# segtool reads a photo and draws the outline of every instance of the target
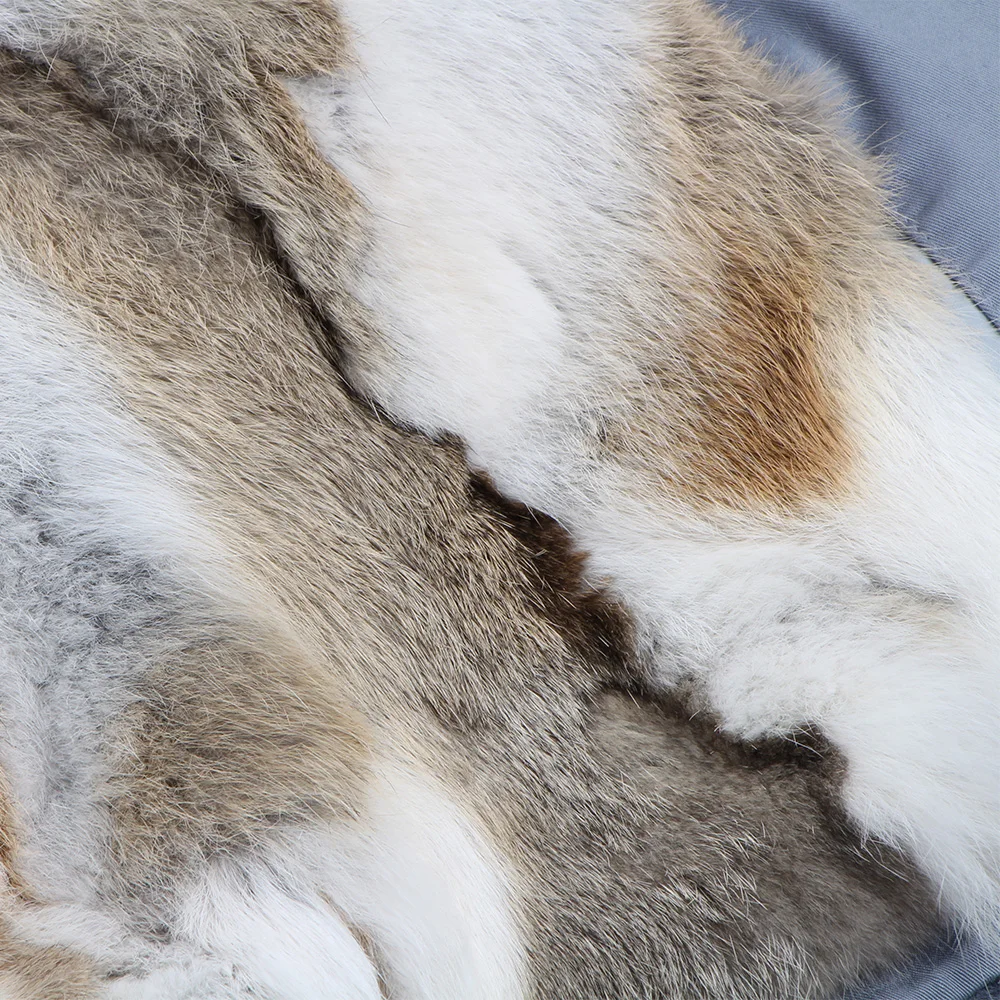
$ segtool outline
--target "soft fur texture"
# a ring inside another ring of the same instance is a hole
[[[612,591],[632,612],[651,676],[668,685],[690,680],[728,731],[749,739],[819,725],[850,762],[844,800],[861,829],[911,851],[937,883],[952,912],[991,939],[997,937],[999,818],[996,530],[991,491],[1000,465],[997,390],[968,334],[953,327],[891,228],[875,189],[872,168],[844,139],[821,99],[769,71],[697,2],[477,4],[344,0],[337,22],[313,5],[296,5],[293,20],[305,21],[301,64],[339,69],[290,87],[334,169],[323,168],[267,71],[295,66],[269,5],[233,28],[200,7],[197,33],[167,54],[131,7],[113,4],[66,22],[67,6],[36,3],[26,36],[23,17],[7,33],[35,57],[72,59],[81,69],[75,85],[144,135],[177,143],[227,178],[240,197],[264,211],[287,262],[338,330],[339,358],[352,383],[396,417],[432,433],[454,432],[504,493],[553,515],[588,554],[588,579]]]
[[[246,218],[202,173],[163,152],[155,155],[123,141],[38,72],[5,63],[1,184],[10,344],[29,343],[39,363],[26,371],[9,361],[11,444],[27,462],[46,460],[47,478],[5,508],[25,520],[19,583],[4,631],[22,620],[24,654],[10,659],[6,684],[64,688],[37,720],[5,701],[14,736],[2,760],[12,779],[17,883],[8,918],[25,946],[72,950],[93,964],[96,995],[133,998],[328,997],[468,997],[821,996],[863,970],[900,956],[926,933],[930,903],[901,860],[860,856],[829,802],[837,761],[749,752],[704,742],[684,719],[633,692],[640,679],[616,654],[613,634],[550,587],[496,505],[470,484],[459,453],[393,429],[347,397],[322,350],[323,333]],[[62,616],[35,630],[23,618],[35,593],[41,614]],[[70,697],[103,713],[87,725]]]
[[[697,3],[432,4],[343,0],[341,11],[356,50],[338,75],[292,86],[323,151],[365,201],[368,244],[359,273],[347,271],[348,291],[368,306],[397,356],[352,351],[353,379],[398,418],[432,432],[455,432],[505,493],[554,515],[588,554],[588,578],[611,589],[635,615],[653,676],[668,684],[691,678],[728,731],[749,738],[817,725],[848,758],[845,803],[860,828],[914,853],[955,915],[1000,942],[1000,668],[997,664],[1000,526],[992,496],[1000,471],[1000,395],[970,336],[953,326],[893,233],[874,185],[872,167],[840,136],[837,122],[808,90],[774,75]]]
[[[4,460],[3,769],[10,783],[6,977],[30,983],[30,964],[109,997],[717,998],[818,998],[911,949],[929,930],[931,898],[906,861],[872,843],[864,856],[842,818],[907,850],[958,916],[993,934],[997,915],[993,525],[986,485],[995,481],[995,400],[961,331],[952,331],[886,227],[867,165],[838,136],[820,102],[772,75],[694,2],[529,4],[345,1],[338,19],[318,3],[31,2],[0,5],[0,38],[20,54],[3,62],[0,175],[8,458]],[[576,590],[558,539],[469,481],[459,450],[394,428],[348,396],[329,361],[333,355],[353,387],[404,423],[459,434],[502,492],[557,517],[586,551],[585,574],[625,603],[632,627]],[[776,741],[815,724],[843,755]],[[695,709],[753,743],[740,748],[691,724]],[[646,681],[682,689],[685,701],[659,702]]]

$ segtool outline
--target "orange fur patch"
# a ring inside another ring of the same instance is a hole
[[[763,273],[743,261],[728,268],[723,313],[718,326],[690,339],[686,355],[692,376],[688,404],[690,430],[699,447],[688,449],[682,475],[685,491],[705,501],[718,500],[736,505],[746,502],[785,507],[805,499],[836,496],[850,458],[838,406],[823,378],[808,290],[789,273]]]

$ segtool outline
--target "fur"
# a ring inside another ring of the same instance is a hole
[[[538,540],[470,479],[459,450],[394,428],[348,395],[326,353],[326,331],[258,224],[205,169],[166,149],[146,146],[81,100],[80,81],[5,58],[0,113],[0,245],[3,249],[5,466],[4,741],[0,761],[11,787],[8,979],[27,981],[43,955],[63,988],[110,998],[398,997],[820,997],[909,952],[930,933],[932,904],[920,877],[891,852],[862,855],[833,801],[841,772],[835,755],[742,750],[692,728],[685,709],[643,694],[641,676],[607,623],[548,582]],[[291,111],[265,82],[254,95],[277,116]]]
[[[772,74],[696,3],[455,6],[347,0],[336,18],[317,3],[81,4],[36,2],[0,8],[0,37],[21,55],[3,64],[2,246],[10,360],[10,569],[3,765],[15,810],[9,976],[22,976],[30,949],[50,949],[107,997],[540,997],[822,997],[909,951],[928,933],[936,891],[955,915],[992,934],[997,914],[990,514],[972,506],[992,469],[992,388],[892,237],[871,174],[816,98]],[[626,605],[632,630],[551,583],[539,543],[469,477],[458,449],[392,427],[348,395],[329,362],[334,357],[355,390],[417,429],[457,434],[503,493],[553,515],[586,551],[585,576]],[[839,750],[798,757],[766,741],[816,725]],[[840,806],[860,831],[903,847],[932,887],[889,849],[861,855]],[[693,709],[761,747],[741,750],[691,727]],[[972,413],[984,440],[973,456],[961,443]],[[646,682],[683,688],[687,702],[659,699]],[[958,541],[950,533],[970,509],[978,519]],[[273,74],[314,75],[282,89]]]
[[[336,325],[339,360],[352,385],[394,417],[432,434],[457,434],[502,493],[554,516],[587,554],[587,578],[628,607],[650,678],[660,685],[690,684],[728,733],[751,739],[819,726],[849,761],[843,801],[861,831],[906,849],[934,881],[953,916],[993,940],[998,936],[998,672],[996,667],[998,522],[989,499],[1000,463],[997,390],[968,331],[951,322],[922,271],[893,232],[872,165],[854,149],[820,96],[772,71],[695,0],[661,4],[451,5],[344,0],[325,57],[334,72],[288,85],[329,164],[319,163],[294,112],[252,55],[213,85],[208,113],[146,100],[107,73],[78,85],[144,136],[169,135],[265,214],[283,256],[321,311]]]

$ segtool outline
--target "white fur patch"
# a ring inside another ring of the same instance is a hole
[[[626,294],[634,271],[620,225],[638,194],[638,181],[624,155],[623,110],[631,102],[623,85],[634,71],[627,55],[635,34],[629,5],[599,0],[558,0],[541,8],[531,0],[497,3],[349,0],[340,4],[358,58],[341,77],[290,83],[321,148],[367,201],[373,243],[353,293],[370,308],[407,361],[396,370],[369,373],[369,388],[398,417],[430,432],[459,431],[477,461],[513,493],[543,507],[552,505],[554,468],[580,439],[580,414],[629,364],[593,347],[612,312],[599,294],[610,285]]]
[[[525,995],[525,958],[513,902],[514,888],[504,863],[456,802],[429,778],[413,768],[384,761],[369,794],[369,825],[355,844],[342,853],[330,863],[338,899],[351,920],[376,942],[390,981],[390,995],[405,1000],[514,1000]]]
[[[217,865],[208,884],[191,894],[183,927],[193,942],[208,944],[213,952],[231,957],[239,976],[265,994],[287,1000],[381,1000],[382,996],[374,966],[338,912],[318,895],[314,886],[295,886],[292,874],[261,869],[257,863],[228,862]]]

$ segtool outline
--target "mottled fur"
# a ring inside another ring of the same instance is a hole
[[[1000,615],[1000,524],[989,500],[1000,468],[1000,393],[978,357],[975,337],[949,319],[919,264],[895,236],[870,162],[842,135],[839,120],[810,88],[774,73],[696,0],[651,5],[607,0],[441,4],[422,1],[340,0],[335,29],[317,27],[313,37],[329,39],[329,74],[286,83],[294,103],[252,57],[223,66],[199,107],[118,96],[114,74],[101,74],[104,41],[78,53],[80,90],[134,136],[167,138],[225,180],[237,197],[262,211],[282,258],[336,332],[338,360],[351,385],[393,417],[429,433],[457,435],[503,494],[556,518],[586,555],[587,578],[627,606],[650,677],[665,687],[687,682],[729,733],[751,739],[818,726],[848,760],[843,802],[862,831],[906,849],[934,880],[953,916],[991,938],[1000,936],[1000,792],[997,787]],[[328,162],[322,164],[304,132],[296,104]],[[176,80],[153,63],[139,73]],[[244,27],[251,54],[256,30],[251,16]]]
[[[234,137],[248,130],[225,173],[239,199],[204,168],[223,162],[212,142],[149,150],[134,139],[163,140],[144,120],[97,116],[72,81],[6,58],[0,70],[0,243],[12,276],[4,274],[8,307],[30,336],[52,324],[53,359],[39,345],[38,366],[86,362],[37,384],[7,362],[8,379],[27,378],[23,422],[57,420],[62,407],[94,407],[59,430],[59,447],[25,452],[50,478],[17,480],[2,509],[24,529],[1,536],[44,617],[19,640],[31,652],[5,666],[7,690],[32,683],[29,665],[103,715],[80,728],[67,699],[43,702],[69,771],[26,756],[30,738],[3,747],[5,772],[34,765],[75,810],[97,809],[68,844],[15,774],[12,797],[25,840],[15,862],[36,903],[10,916],[18,940],[82,951],[99,969],[98,997],[376,997],[379,978],[393,997],[737,997],[758,1000],[819,997],[913,948],[928,934],[932,905],[920,878],[896,855],[861,853],[831,797],[840,779],[837,758],[726,749],[703,739],[681,708],[659,704],[613,633],[547,579],[543,556],[468,473],[458,448],[399,430],[350,397],[328,359],[328,329],[314,309],[334,300],[304,295],[283,269],[336,276],[337,264],[290,260],[278,202],[247,198],[251,178],[262,193],[297,180],[267,173],[282,157],[252,160],[252,151],[299,141],[301,127],[271,128],[291,111],[265,79],[258,90],[239,74],[238,102],[214,109]],[[104,433],[111,479],[91,483],[71,458]],[[516,949],[501,977],[489,963],[507,933]],[[239,198],[268,213],[282,255]],[[322,963],[342,954],[354,979],[344,986]],[[6,960],[13,976],[30,968],[13,945]],[[80,386],[88,399],[63,399],[59,385]],[[2,705],[8,724],[20,724],[12,695]],[[225,63],[211,93],[229,93]],[[76,25],[74,58],[89,60]],[[337,229],[328,246],[350,245]]]

